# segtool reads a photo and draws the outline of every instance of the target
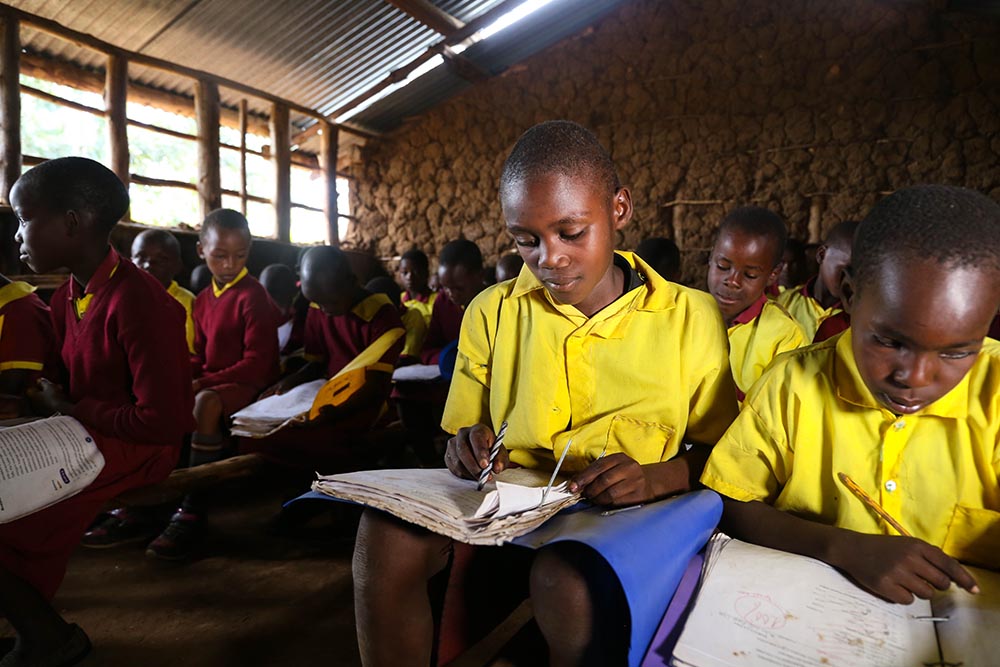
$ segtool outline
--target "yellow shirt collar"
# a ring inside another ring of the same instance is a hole
[[[245,266],[233,280],[227,283],[220,288],[218,287],[214,275],[211,281],[214,296],[218,298],[230,288],[236,284],[248,274],[248,270]]]
[[[120,257],[114,249],[109,249],[108,253],[94,274],[83,289],[84,293],[81,297],[73,298],[72,303],[78,320],[82,320],[90,304],[95,293],[109,281],[115,274],[120,263]],[[71,294],[77,291],[80,285],[74,276],[71,280]]]

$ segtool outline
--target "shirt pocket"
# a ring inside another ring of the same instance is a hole
[[[676,431],[673,427],[657,422],[644,421],[618,415],[612,418],[606,442],[606,451],[607,455],[622,452],[642,464],[656,463],[667,459],[668,447]],[[677,452],[669,452],[670,457]]]
[[[1000,565],[1000,512],[981,508],[975,508],[957,505],[954,510],[942,548],[945,553],[963,562],[995,569]]]

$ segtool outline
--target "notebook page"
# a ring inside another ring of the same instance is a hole
[[[980,594],[973,595],[953,585],[950,589],[933,600],[931,605],[935,616],[949,617],[950,621],[935,623],[943,659],[955,663],[961,662],[967,667],[995,665],[1000,661],[1000,635],[996,634],[1000,626],[1000,574],[970,567],[969,570],[978,582]]]
[[[930,615],[930,604],[922,600],[906,606],[885,602],[865,592],[828,565],[812,559],[732,540],[722,548],[703,583],[674,653],[674,664],[707,667],[763,665],[782,667],[853,667],[857,665],[916,666],[938,661],[939,653],[933,629],[910,617]]]

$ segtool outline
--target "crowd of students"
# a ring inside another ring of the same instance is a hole
[[[204,533],[209,499],[189,494],[165,526],[128,507],[97,517],[105,504],[125,490],[165,479],[186,448],[188,467],[211,463],[235,452],[258,453],[283,470],[339,472],[371,464],[355,444],[386,417],[394,367],[452,359],[441,426],[450,436],[441,462],[456,475],[472,479],[513,465],[548,468],[565,452],[569,488],[598,505],[629,506],[708,486],[725,498],[724,528],[734,536],[830,562],[877,596],[904,603],[955,583],[973,591],[977,585],[959,561],[1000,566],[1000,551],[1000,345],[986,337],[1000,334],[1000,206],[985,196],[959,187],[928,185],[906,188],[882,199],[863,220],[834,225],[816,252],[817,275],[800,276],[803,244],[790,239],[781,216],[761,207],[735,207],[720,221],[706,271],[707,292],[678,284],[681,252],[668,238],[646,238],[634,253],[616,250],[614,241],[633,216],[633,202],[605,150],[588,130],[568,121],[535,125],[518,140],[504,164],[498,188],[505,226],[517,251],[498,258],[493,280],[476,243],[458,238],[442,247],[433,275],[427,255],[416,249],[403,253],[396,276],[360,284],[344,252],[328,246],[308,249],[297,267],[269,266],[258,281],[246,271],[252,241],[246,219],[234,210],[215,210],[202,222],[197,251],[209,275],[195,296],[177,285],[181,250],[172,234],[153,229],[136,236],[129,261],[109,246],[110,231],[128,208],[128,194],[112,172],[92,160],[62,157],[28,171],[11,191],[23,261],[38,273],[68,266],[72,276],[46,306],[26,284],[0,278],[0,385],[5,415],[73,415],[94,435],[107,462],[99,478],[83,493],[20,520],[0,525],[0,611],[18,632],[17,644],[0,665],[72,665],[90,651],[86,634],[63,620],[50,605],[73,549],[147,539],[149,556],[178,560],[190,556]],[[358,529],[353,568],[359,645],[365,665],[430,664],[436,625],[429,581],[450,567],[454,545],[446,538],[367,509]],[[511,556],[493,583],[526,580],[552,665],[622,664],[627,646],[628,611],[612,580],[576,551],[546,548],[533,559]],[[256,400],[354,367],[348,398],[308,422],[263,439],[234,442],[226,429],[231,415]],[[847,472],[914,535],[901,537],[841,486],[836,473]],[[487,455],[503,422],[507,434],[492,464]]]

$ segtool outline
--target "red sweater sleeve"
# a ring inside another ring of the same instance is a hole
[[[117,338],[126,356],[131,382],[132,402],[117,403],[84,396],[77,401],[73,416],[104,435],[131,442],[176,446],[185,434],[194,430],[191,377],[185,333],[183,307],[171,299],[154,301],[140,298],[123,299],[116,310]]]
[[[206,388],[223,384],[234,383],[265,387],[277,379],[279,355],[277,336],[277,310],[265,292],[258,294],[248,291],[241,295],[240,309],[245,325],[243,336],[243,357],[237,362],[229,367],[201,375],[201,387]]]

